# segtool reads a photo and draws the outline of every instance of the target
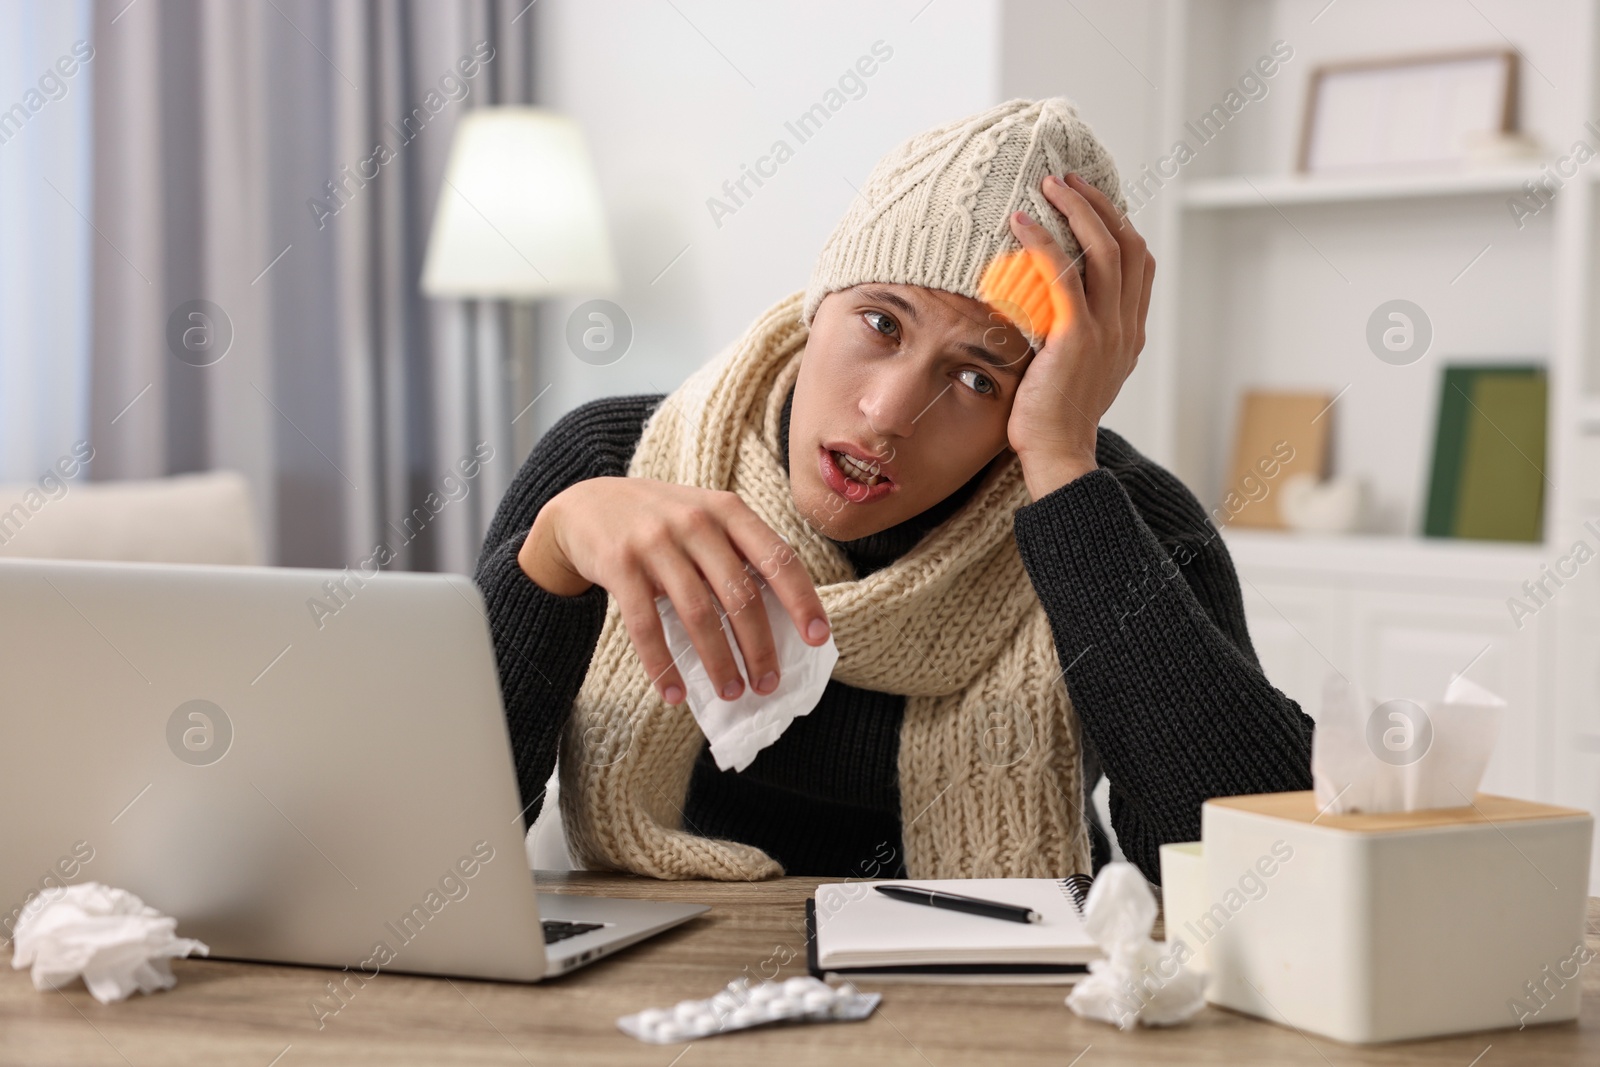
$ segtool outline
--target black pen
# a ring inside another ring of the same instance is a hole
[[[912,886],[878,884],[874,886],[876,890],[894,899],[939,908],[960,911],[1013,922],[1034,923],[1042,921],[1042,916],[1029,908],[930,889]]]

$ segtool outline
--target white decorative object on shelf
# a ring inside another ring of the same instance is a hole
[[[1291,529],[1303,532],[1330,534],[1349,533],[1359,528],[1364,501],[1364,485],[1359,479],[1348,476],[1320,482],[1315,475],[1303,472],[1288,476],[1280,488],[1279,513]]]

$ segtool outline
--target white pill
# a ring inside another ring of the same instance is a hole
[[[682,1040],[684,1036],[684,1026],[672,1021],[667,1021],[655,1029],[654,1035],[663,1042],[674,1042]]]
[[[700,1001],[684,1001],[676,1005],[672,1013],[675,1018],[682,1020],[692,1018],[703,1010]]]
[[[722,1017],[712,1011],[703,1011],[693,1017],[690,1022],[696,1032],[703,1033],[714,1032],[722,1026]]]
[[[810,991],[821,983],[816,979],[810,977],[798,976],[786,980],[784,984],[784,992],[791,996],[800,996]]]
[[[671,1017],[667,1011],[661,1009],[648,1009],[638,1014],[637,1021],[641,1026],[654,1027]]]
[[[767,1003],[781,995],[781,989],[776,983],[765,983],[755,987],[750,992],[750,1002],[758,1004]]]
[[[830,1007],[834,999],[830,991],[816,990],[805,994],[801,1001],[806,1011],[813,1011]]]
[[[754,1006],[746,1005],[734,1011],[729,1020],[732,1027],[741,1028],[746,1027],[760,1021],[764,1021],[764,1013]]]

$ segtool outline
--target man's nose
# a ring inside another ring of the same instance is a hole
[[[885,438],[910,437],[921,415],[936,397],[930,386],[925,369],[907,360],[888,360],[875,369],[860,402],[860,410],[875,433]]]

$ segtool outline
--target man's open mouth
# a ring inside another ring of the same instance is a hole
[[[866,463],[847,453],[836,451],[830,451],[841,472],[854,481],[869,486],[877,484],[885,479],[879,471],[876,463]]]

